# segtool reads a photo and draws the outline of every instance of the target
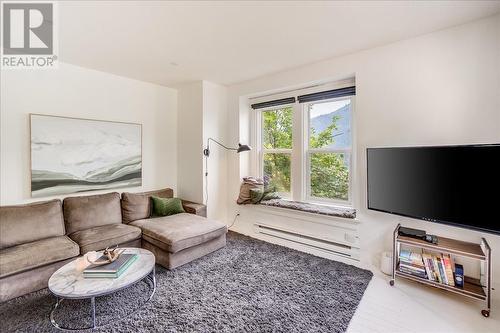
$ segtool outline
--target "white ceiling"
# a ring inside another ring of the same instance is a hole
[[[265,1],[246,2],[226,1],[178,2],[156,1],[69,1],[59,3],[59,54],[62,61],[123,76],[168,86],[183,82],[203,79],[227,85],[329,58],[423,34],[488,16],[500,11],[500,1],[369,1],[365,2],[353,1],[320,2],[302,1]]]

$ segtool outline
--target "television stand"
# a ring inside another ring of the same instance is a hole
[[[414,281],[422,284],[451,292],[467,297],[483,301],[486,303],[486,308],[480,311],[485,318],[490,316],[491,302],[491,249],[486,241],[483,237],[480,244],[465,242],[458,240],[442,237],[438,237],[438,243],[434,244],[418,239],[398,235],[399,228],[402,225],[398,224],[393,234],[393,257],[392,278],[389,285],[393,286],[397,277]],[[484,266],[484,286],[479,279],[464,276],[464,284],[462,288],[441,283],[403,272],[398,269],[399,265],[399,256],[401,245],[406,245],[435,252],[475,259],[480,261]]]

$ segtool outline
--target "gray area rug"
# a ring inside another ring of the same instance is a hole
[[[341,263],[321,258],[230,232],[227,247],[205,257],[171,271],[156,266],[157,289],[153,299],[131,315],[127,314],[144,303],[149,288],[146,282],[141,282],[132,287],[112,295],[97,299],[97,324],[112,323],[96,332],[345,332],[372,276],[372,272]],[[0,305],[0,326],[2,332],[57,332],[47,318],[55,300],[48,290],[44,289],[15,299]],[[55,320],[74,329],[90,324],[90,301],[62,301]],[[125,316],[125,320],[115,321],[120,316]]]

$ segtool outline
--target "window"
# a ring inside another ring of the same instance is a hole
[[[346,203],[350,201],[350,171],[351,149],[351,98],[343,98],[305,104],[308,125],[307,138],[308,145],[306,169],[307,197],[308,201],[334,201]]]
[[[352,206],[351,178],[352,174],[352,115],[354,104],[355,86],[299,96],[297,102],[294,97],[264,102],[252,105],[256,114],[256,130],[259,161],[257,163],[260,175],[279,191],[283,197],[300,201],[347,205]],[[289,104],[276,105],[285,102]]]
[[[292,120],[293,108],[290,106],[262,111],[262,147],[263,175],[270,185],[276,187],[276,191],[286,197],[290,197],[291,189],[291,165],[292,143]]]

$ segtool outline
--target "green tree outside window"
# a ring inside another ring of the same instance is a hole
[[[349,180],[349,171],[346,155],[342,153],[324,152],[310,152],[310,192],[313,197],[342,200],[348,200]],[[292,107],[286,107],[275,110],[263,112],[263,149],[292,149],[292,119],[293,111]],[[269,177],[269,185],[276,186],[277,192],[290,192],[291,186],[291,155],[287,153],[280,153],[264,152],[264,176]],[[335,138],[333,134],[337,128],[338,116],[333,116],[328,127],[318,133],[311,127],[309,145],[310,149],[325,148],[334,143]]]

